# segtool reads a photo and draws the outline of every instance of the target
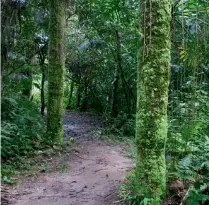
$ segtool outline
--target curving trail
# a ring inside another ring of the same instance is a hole
[[[118,199],[117,192],[117,186],[124,177],[126,172],[132,167],[132,160],[123,156],[123,147],[115,145],[108,145],[103,142],[92,139],[92,131],[97,130],[101,125],[101,121],[98,117],[85,114],[71,113],[65,112],[64,121],[65,137],[74,137],[78,144],[74,153],[69,154],[65,159],[65,163],[68,163],[70,167],[62,173],[58,172],[44,174],[38,177],[39,178],[31,182],[31,179],[24,180],[22,184],[14,188],[15,193],[18,193],[18,196],[13,204],[20,205],[111,205],[114,201]]]

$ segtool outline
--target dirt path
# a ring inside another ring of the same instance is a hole
[[[17,205],[109,205],[117,199],[117,186],[121,180],[123,180],[126,171],[131,168],[131,160],[123,156],[123,148],[115,145],[108,145],[102,142],[93,140],[91,139],[92,131],[97,129],[101,125],[101,121],[97,117],[84,114],[72,114],[66,113],[64,119],[65,136],[75,137],[76,141],[79,142],[75,153],[68,156],[66,162],[71,166],[64,173],[56,172],[55,173],[43,174],[33,181],[29,180],[25,180],[18,186],[14,188],[14,192],[19,194],[15,203]]]
[[[63,118],[64,130],[65,139],[66,138],[73,137],[76,141],[78,143],[88,140],[91,140],[92,138],[92,131],[94,131],[98,129],[102,126],[102,120],[98,116],[90,115],[83,113],[73,113],[65,112],[65,114]]]

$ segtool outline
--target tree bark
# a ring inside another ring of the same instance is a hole
[[[137,191],[137,195],[143,195],[148,198],[160,199],[165,194],[166,186],[165,144],[167,135],[167,114],[168,96],[169,74],[170,48],[170,30],[171,8],[171,2],[168,0],[140,0],[140,33],[143,35],[140,41],[139,60],[138,64],[137,95],[136,131],[137,160],[136,165]]]
[[[65,9],[66,7],[65,0],[50,0],[50,17],[49,40],[49,59],[48,82],[48,95],[47,118],[47,136],[49,141],[54,144],[61,144],[63,140],[63,125],[62,121],[63,111],[63,105],[64,83],[64,78],[65,56],[64,46],[65,36],[65,24],[66,26]]]
[[[118,66],[116,65],[114,73],[114,79],[112,85],[112,92],[111,107],[111,116],[113,117],[117,117],[118,113],[117,97],[118,83],[118,77],[119,79],[118,72]]]
[[[126,90],[125,79],[123,72],[122,64],[121,51],[121,43],[120,36],[118,30],[116,30],[116,43],[117,47],[116,52],[117,61],[117,65],[121,75],[122,84],[125,96],[125,99],[127,107],[128,114],[130,117],[130,106],[128,98],[128,94]]]
[[[44,117],[45,105],[45,94],[44,90],[45,84],[45,73],[44,64],[42,64],[41,67],[42,76],[41,83],[41,113],[42,117]]]
[[[81,86],[79,83],[77,90],[77,98],[76,107],[79,111],[80,108],[80,104],[81,94]]]
[[[74,87],[74,81],[72,81],[70,87],[70,91],[69,98],[68,102],[67,109],[72,109],[72,99]]]
[[[47,45],[49,43],[45,42],[47,43],[44,46],[40,47],[39,46],[38,54],[39,64],[42,76],[41,81],[41,89],[40,87],[41,95],[40,94],[41,102],[41,113],[42,117],[44,117],[44,113],[46,105],[45,102],[45,86],[46,74],[47,70],[46,72],[45,62],[47,55],[47,49],[46,51]]]
[[[33,80],[32,69],[29,65],[28,71],[24,72],[24,76],[25,75],[27,79],[24,79],[25,83],[23,87],[23,88],[22,92],[24,96],[28,98],[29,100],[33,98],[31,98],[32,96],[32,90]]]
[[[119,81],[119,71],[123,70],[122,69],[121,60],[121,49],[120,38],[118,30],[116,30],[115,33],[116,46],[115,53],[116,67],[115,67],[113,84],[112,90],[112,94],[111,109],[111,116],[113,117],[117,117],[118,113],[118,96],[117,96]]]
[[[88,104],[88,81],[86,77],[84,79],[84,97],[82,101],[81,107],[81,111],[84,112],[86,111]]]

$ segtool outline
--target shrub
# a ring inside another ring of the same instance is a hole
[[[20,97],[17,95],[12,97],[8,96],[2,98],[2,130],[1,128],[2,144],[1,150],[2,152],[2,159],[7,159],[14,156],[25,155],[33,151],[33,150],[39,143],[42,139],[44,124],[43,120],[41,119],[39,111],[38,106],[35,102],[31,101],[24,97]]]

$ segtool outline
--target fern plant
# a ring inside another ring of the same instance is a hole
[[[40,116],[37,104],[23,97],[16,95],[12,97],[8,96],[2,98],[2,111],[1,115],[2,119],[1,136],[2,142],[1,151],[3,160],[7,160],[8,158],[17,156],[22,155],[26,155],[33,152],[34,148],[34,140],[36,140],[38,136],[43,136],[43,127],[44,123]]]
[[[205,137],[201,139],[201,138],[197,140],[190,144],[192,148],[192,152],[188,155],[179,161],[179,163],[177,167],[177,171],[175,173],[176,177],[184,181],[184,183],[187,189],[187,191],[183,201],[184,201],[185,205],[205,205],[209,203],[209,137],[205,135]]]

